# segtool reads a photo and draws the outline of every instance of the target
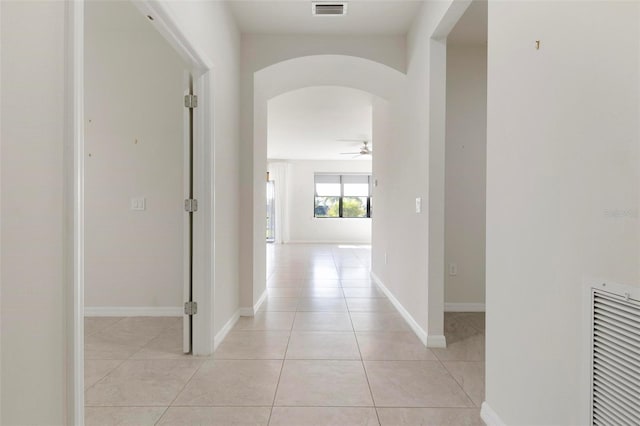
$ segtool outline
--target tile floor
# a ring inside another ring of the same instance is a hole
[[[484,315],[475,313],[446,314],[445,322],[448,348],[429,350],[422,345],[390,303],[369,279],[370,251],[367,247],[318,245],[268,245],[268,297],[255,318],[242,317],[212,357],[204,359],[181,354],[181,318],[86,318],[86,425],[93,425],[334,425],[338,426],[361,425],[482,425],[478,408],[484,398]]]

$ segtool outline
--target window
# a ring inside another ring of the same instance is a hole
[[[343,175],[315,174],[315,194],[314,217],[319,218],[366,218],[371,217],[371,194],[370,185],[371,177],[368,175]]]

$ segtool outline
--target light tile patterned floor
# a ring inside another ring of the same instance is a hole
[[[86,426],[131,425],[336,425],[442,425],[467,426],[484,425],[479,417],[479,406],[484,398],[484,315],[477,313],[445,314],[445,326],[448,348],[429,350],[423,346],[391,304],[369,279],[370,249],[366,247],[319,245],[268,245],[268,298],[255,318],[241,318],[214,355],[208,358],[195,358],[181,354],[181,318],[86,318]]]

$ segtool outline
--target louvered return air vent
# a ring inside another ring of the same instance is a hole
[[[592,295],[592,383],[591,420],[593,426],[640,426],[640,300],[633,300],[628,292],[622,296],[594,288]]]
[[[346,15],[347,9],[347,4],[338,2],[313,2],[312,5],[312,11],[313,15],[322,16],[341,16]]]

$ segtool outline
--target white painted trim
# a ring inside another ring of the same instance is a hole
[[[415,320],[411,315],[396,298],[393,294],[383,283],[375,273],[371,272],[371,276],[374,282],[387,297],[404,319],[424,345],[427,346],[429,341],[427,333]]]
[[[254,314],[257,313],[260,308],[267,298],[268,292],[266,288],[265,289],[260,297],[256,302],[253,308],[254,312]]]
[[[66,52],[65,126],[64,158],[63,156],[65,222],[64,263],[65,282],[72,284],[65,296],[69,308],[66,313],[67,339],[67,407],[66,420],[67,424],[84,425],[84,244],[85,237],[84,216],[84,156],[85,152],[84,135],[84,0],[66,2],[65,34]]]
[[[486,308],[484,303],[445,303],[445,307],[444,312],[485,312]]]
[[[240,310],[237,310],[232,316],[217,334],[215,335],[213,343],[213,350],[215,351],[226,337],[236,323],[239,319],[241,315],[240,314]]]
[[[428,256],[426,260],[428,267],[427,298],[424,302],[427,306],[427,332],[436,335],[444,334],[445,286],[445,213],[444,209],[445,191],[445,160],[446,124],[446,79],[447,57],[446,39],[471,3],[471,0],[457,0],[451,2],[438,21],[428,41],[429,46],[428,59],[429,89],[426,95],[429,103],[428,185],[427,205],[428,217]]]
[[[427,337],[426,346],[430,348],[445,348],[447,347],[446,338],[444,335],[427,335]]]
[[[183,259],[183,281],[182,302],[186,303],[190,301],[191,293],[191,268],[190,245],[191,238],[190,231],[190,215],[182,213],[182,238],[183,248],[182,253]],[[190,112],[188,108],[183,108],[183,141],[182,145],[183,157],[183,178],[182,193],[184,199],[189,198],[190,185],[192,173],[190,158]],[[192,349],[191,317],[184,312],[182,324],[183,333],[183,353],[190,353]],[[183,70],[183,96],[191,94],[192,82],[192,77],[189,70]]]
[[[464,14],[469,6],[470,6],[473,0],[454,0],[450,5],[448,9],[440,20],[432,33],[431,38],[435,40],[445,40]]]
[[[301,240],[297,240],[293,241],[287,241],[283,244],[313,244],[336,245],[354,245],[367,246],[371,246],[371,242],[361,241],[317,241],[309,240],[305,241]]]
[[[485,400],[481,406],[481,410],[480,414],[481,418],[487,426],[506,426],[506,422],[505,424],[498,415],[489,405]]]
[[[203,73],[213,68],[213,63],[195,46],[190,41],[183,28],[176,25],[167,6],[155,1],[147,0],[132,2],[144,16],[153,16],[154,26],[167,41],[176,51],[195,71],[199,71]]]
[[[0,367],[2,364],[2,351],[1,338],[0,341]],[[1,386],[2,380],[0,373],[0,401],[2,401],[2,384]],[[0,309],[0,330],[2,330],[2,321],[1,306]],[[2,296],[2,285],[0,280],[0,301]],[[0,402],[0,419],[2,419],[2,407]],[[1,114],[0,117],[0,135],[1,133],[2,123]],[[1,8],[0,6],[0,34],[1,32]],[[0,57],[0,71],[2,68],[1,63],[2,65],[1,54]],[[0,166],[0,188],[1,186],[1,177],[2,175]],[[1,111],[2,100],[0,96],[0,109]],[[2,250],[0,244],[0,259],[2,258],[1,255]],[[2,93],[1,86],[2,86],[0,78],[0,93]],[[0,212],[1,210],[2,201],[0,197]],[[72,410],[76,407],[72,406],[71,405],[70,410]],[[73,347],[73,341],[69,344]],[[75,296],[75,288],[73,292]],[[71,401],[70,404],[74,404]],[[68,63],[68,57],[67,60]]]
[[[183,308],[179,307],[84,307],[84,317],[183,317]]]
[[[194,213],[193,258],[193,298],[198,304],[198,315],[192,316],[193,355],[209,355],[213,352],[212,339],[213,333],[215,273],[215,247],[214,208],[215,185],[213,169],[214,165],[213,104],[211,97],[211,89],[213,76],[212,72],[207,71],[199,77],[194,79],[193,85],[194,93],[198,95],[199,104],[194,113],[194,163],[193,167],[194,195],[198,202],[198,212]]]
[[[253,307],[246,308],[240,308],[239,311],[240,316],[253,317],[259,310],[262,305],[266,299],[268,294],[267,290],[266,288],[260,297],[256,302]]]
[[[215,283],[215,232],[213,219],[215,186],[213,169],[214,165],[213,103],[212,98],[213,75],[211,71],[213,65],[202,51],[191,42],[185,29],[177,24],[172,14],[170,5],[152,0],[144,0],[133,2],[142,14],[154,16],[153,25],[167,41],[184,59],[190,66],[193,76],[194,93],[198,96],[198,106],[194,112],[194,162],[193,169],[194,195],[198,202],[198,212],[194,214],[193,261],[193,298],[198,304],[198,314],[192,317],[193,355],[210,355],[213,351],[213,302]]]
[[[240,316],[245,317],[252,317],[254,316],[254,312],[252,307],[246,308],[248,307],[240,307],[238,311]]]

